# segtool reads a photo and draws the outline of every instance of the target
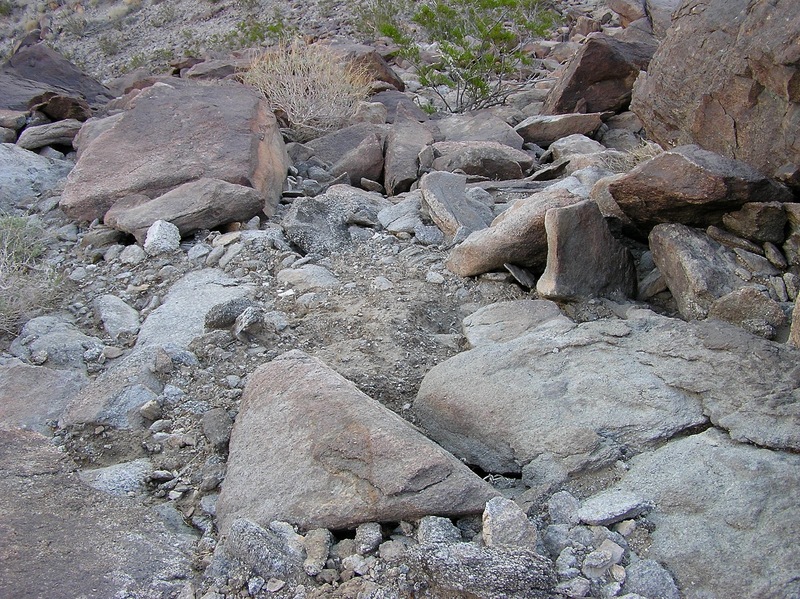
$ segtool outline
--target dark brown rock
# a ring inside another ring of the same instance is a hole
[[[405,91],[405,86],[402,80],[375,48],[363,44],[335,42],[326,45],[332,52],[357,69],[362,69],[376,80],[385,82],[391,85],[400,92]]]
[[[309,528],[351,528],[364,522],[409,520],[432,514],[452,516],[481,513],[486,501],[497,494],[488,484],[398,416],[363,394],[351,383],[314,358],[296,349],[264,365],[250,375],[231,437],[227,474],[217,508],[221,532],[226,532],[236,518],[245,517],[265,527],[273,520],[283,520]]]
[[[157,197],[185,183],[206,177],[251,187],[263,196],[265,210],[271,210],[279,201],[288,161],[278,125],[267,104],[254,90],[238,84],[203,85],[194,83],[182,83],[177,88],[166,84],[155,85],[141,92],[134,106],[108,131],[100,135],[85,149],[68,179],[60,205],[71,218],[89,221],[102,217],[117,200],[133,193]]]
[[[723,213],[738,209],[747,202],[791,201],[792,195],[786,188],[769,179],[748,165],[691,145],[682,146],[661,154],[641,164],[622,178],[609,184],[609,191],[625,214],[640,228],[649,229],[661,222],[675,222],[702,227],[721,224]]]
[[[55,120],[75,119],[83,122],[92,116],[92,111],[88,103],[84,99],[48,92],[40,96],[31,100],[30,107],[31,111],[39,111],[51,118]]]
[[[723,215],[723,222],[726,228],[737,235],[756,242],[769,242],[778,244],[783,242],[785,238],[785,230],[787,219],[783,204],[776,202],[752,202],[743,205],[739,211]]]
[[[596,203],[589,200],[569,206],[547,210],[545,217],[545,227],[547,235],[547,266],[536,286],[539,296],[546,299],[571,300],[593,297],[606,297],[621,299],[636,296],[636,272],[631,253],[613,237]]]
[[[767,175],[773,176],[784,167],[797,172],[800,167],[800,152],[795,133],[800,127],[800,74],[797,32],[800,28],[800,17],[795,0],[709,0],[699,9],[693,4],[684,3],[675,15],[674,26],[654,57],[647,74],[637,81],[631,106],[644,122],[649,137],[666,147],[687,144],[696,144],[725,156],[747,162]]]
[[[410,96],[398,91],[392,90],[386,90],[371,96],[370,101],[384,104],[388,111],[386,123],[394,123],[398,112],[398,107],[401,105],[408,116],[417,120],[423,122],[428,120],[428,116],[413,100]]]
[[[709,310],[708,317],[720,319],[743,328],[748,331],[766,338],[773,338],[779,329],[786,324],[787,318],[779,304],[753,287],[744,287],[723,296],[714,301]]]
[[[578,112],[602,112],[608,110],[620,111],[629,104],[633,85],[640,71],[646,68],[656,48],[656,43],[628,42],[620,41],[601,33],[590,34],[578,53],[571,61],[564,74],[552,89],[542,109],[543,114],[558,114]]]
[[[378,181],[382,180],[381,176],[384,164],[383,150],[387,129],[386,127],[369,123],[360,123],[333,132],[308,142],[305,145],[313,150],[315,156],[330,165],[330,171],[335,177],[346,173],[350,176],[350,181],[356,184],[363,178]]]
[[[527,198],[518,200],[492,222],[490,227],[473,233],[453,249],[446,262],[446,266],[450,271],[463,276],[473,276],[501,268],[506,262],[541,272],[545,265],[547,250],[547,239],[544,222],[547,209],[566,206],[580,202],[581,198],[564,189],[542,191]]]
[[[143,243],[150,226],[157,220],[165,220],[177,226],[183,238],[201,229],[213,229],[228,223],[245,221],[260,213],[264,208],[263,197],[252,188],[234,184],[218,179],[203,178],[182,185],[152,200],[142,195],[128,196],[115,203],[107,212],[104,219],[105,224],[135,236],[139,242]]]

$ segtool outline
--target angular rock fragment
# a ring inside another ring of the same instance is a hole
[[[601,113],[590,113],[586,114],[570,114],[533,116],[526,119],[516,126],[515,130],[526,142],[540,145],[545,147],[558,140],[573,134],[580,134],[589,136],[595,133],[602,124]]]
[[[467,142],[448,141],[433,144],[433,148],[438,157],[434,159],[433,166],[435,170],[451,172],[457,171],[494,180],[518,179],[523,177],[534,164],[534,159],[526,153],[503,144],[491,141]]]
[[[386,140],[385,169],[384,179],[386,189],[389,195],[396,195],[409,190],[418,177],[419,164],[418,157],[423,148],[433,143],[433,136],[427,128],[414,119],[399,116]]]
[[[433,172],[425,175],[420,182],[420,187],[424,204],[427,208],[432,219],[447,238],[464,237],[471,233],[488,227],[492,219],[491,207],[486,203],[474,200],[466,195],[466,177],[462,175],[440,172]]]

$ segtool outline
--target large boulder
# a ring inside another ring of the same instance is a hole
[[[489,112],[480,112],[474,115],[452,115],[434,122],[435,126],[442,135],[445,141],[490,141],[504,144],[516,149],[521,150],[525,140],[518,132],[503,120]]]
[[[603,320],[555,328],[552,318],[541,327],[508,342],[480,346],[437,365],[425,376],[413,407],[420,423],[433,439],[460,458],[489,472],[527,472],[530,477],[543,476],[558,479],[571,473],[608,465],[627,453],[641,451],[709,419],[737,439],[779,449],[795,449],[800,446],[800,400],[798,351],[749,335],[742,330],[720,322],[694,324],[660,316],[648,311],[631,309],[626,320]]]
[[[743,599],[775,599],[800,596],[800,583],[796,575],[800,568],[800,557],[795,549],[795,541],[800,534],[800,505],[797,500],[797,490],[800,483],[800,456],[733,442],[724,432],[712,429],[703,433],[672,441],[656,451],[633,458],[629,471],[615,488],[635,492],[657,506],[646,519],[654,525],[647,556],[670,568],[684,597],[739,597]]]
[[[656,53],[646,75],[636,82],[631,106],[644,122],[649,137],[666,147],[687,144],[696,144],[725,156],[747,162],[765,174],[773,176],[786,166],[789,175],[800,176],[800,152],[795,133],[800,127],[800,92],[797,83],[800,73],[797,50],[797,32],[800,28],[800,13],[794,0],[707,0],[700,7],[686,1],[675,14],[672,28]]]
[[[13,208],[25,201],[56,190],[61,186],[73,166],[71,162],[47,158],[21,148],[13,144],[2,143],[0,147],[0,212],[11,212]]]
[[[141,194],[155,198],[185,183],[208,177],[254,188],[262,196],[265,211],[271,212],[278,203],[289,162],[277,123],[267,104],[254,90],[238,84],[205,85],[181,82],[175,85],[157,84],[142,91],[134,105],[113,127],[96,137],[83,151],[67,182],[60,205],[71,218],[88,221],[102,217],[117,200],[132,194]]]
[[[227,182],[219,179],[202,178],[182,185],[157,198],[151,199],[143,195],[128,196],[116,202],[106,214],[104,220],[105,224],[135,236],[140,243],[144,243],[145,237],[150,226],[158,220],[165,220],[178,227],[182,238],[200,229],[213,229],[232,222],[245,221],[258,214],[265,208],[262,196],[253,188]]]
[[[314,358],[296,349],[275,359],[250,375],[231,437],[227,476],[217,507],[221,532],[226,532],[236,518],[245,517],[264,527],[277,518],[309,529],[319,527],[335,529],[353,527],[364,522],[409,520],[432,514],[455,516],[482,513],[486,501],[497,494],[488,484],[398,416],[358,390],[356,386]]]
[[[635,296],[637,281],[633,258],[629,250],[613,237],[596,203],[588,199],[577,204],[548,210],[545,216],[545,225],[548,246],[546,269],[535,286],[540,297],[547,299],[574,300],[590,297],[607,297],[622,299]]]
[[[545,265],[547,250],[547,237],[544,223],[546,212],[552,208],[563,207],[580,202],[582,198],[565,189],[549,189],[523,199],[518,200],[492,222],[490,227],[472,233],[461,243],[455,247],[446,261],[446,265],[449,270],[462,276],[473,276],[501,268],[507,263],[541,271]]]
[[[660,223],[674,222],[695,226],[721,225],[723,214],[738,209],[748,202],[793,201],[791,192],[746,164],[703,149],[695,145],[687,145],[662,153],[636,167],[625,176],[611,182],[607,188],[623,212],[640,228],[648,230]]]
[[[526,175],[534,163],[534,158],[525,152],[514,148],[502,143],[491,141],[446,141],[433,144],[434,151],[437,156],[432,163],[435,170],[452,172],[456,171],[496,180],[519,179]]]
[[[626,108],[630,102],[632,88],[640,71],[645,70],[656,48],[655,40],[644,42],[628,42],[616,39],[601,33],[591,33],[578,52],[570,62],[564,74],[550,92],[542,109],[542,114],[559,114],[577,112],[601,112],[609,110],[618,111]]]
[[[359,123],[330,133],[304,144],[312,149],[315,156],[330,166],[330,171],[335,177],[348,173],[351,183],[358,184],[363,177],[373,181],[380,181],[384,163],[384,145],[387,127],[369,123]]]
[[[603,123],[600,113],[581,114],[547,115],[530,116],[515,127],[515,131],[527,142],[543,146],[548,146],[555,141],[573,134],[590,135],[594,134]]]

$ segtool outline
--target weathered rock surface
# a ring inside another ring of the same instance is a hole
[[[600,33],[592,33],[588,37],[548,96],[542,110],[542,114],[558,114],[580,112],[600,112],[608,110],[618,111],[625,108],[630,102],[633,85],[640,71],[645,70],[656,49],[656,42],[625,42]]]
[[[632,108],[641,118],[650,137],[665,147],[686,144],[696,144],[725,156],[747,162],[767,175],[774,176],[785,165],[792,174],[800,170],[800,154],[794,133],[800,125],[797,57],[794,44],[800,24],[800,16],[793,1],[714,0],[704,2],[700,11],[686,2],[675,14],[674,27],[659,48],[646,75],[636,82]]]
[[[127,196],[118,201],[109,209],[104,218],[105,224],[134,235],[143,244],[147,229],[158,220],[165,220],[178,227],[182,238],[200,229],[213,229],[231,222],[246,221],[264,210],[273,213],[272,206],[265,207],[262,195],[253,188],[239,185],[218,179],[202,178],[181,185],[159,197],[151,199],[144,195]]]
[[[9,212],[18,204],[33,197],[38,197],[45,193],[58,189],[74,165],[70,162],[55,160],[41,156],[12,144],[2,143],[0,147],[0,211]]]
[[[596,113],[582,114],[545,115],[529,117],[516,126],[515,130],[526,142],[546,146],[561,138],[574,134],[591,135],[595,133],[602,124],[601,113]]]
[[[425,175],[420,182],[423,203],[429,212],[432,219],[448,239],[463,238],[471,233],[488,227],[492,220],[492,214],[491,205],[469,197],[466,192],[466,179],[464,175],[441,172],[433,172]]]
[[[547,300],[518,300],[491,304],[476,311],[465,318],[462,323],[464,334],[470,347],[474,347],[510,341],[519,337],[550,322],[555,321],[571,328],[572,322],[562,314],[557,304]]]
[[[87,377],[79,372],[52,369],[40,366],[33,366],[13,359],[0,365],[0,428],[5,429],[15,428],[31,430],[44,434],[50,434],[48,422],[57,421],[63,411],[72,399],[88,382]]]
[[[115,341],[121,337],[132,337],[136,335],[140,327],[140,319],[138,311],[129,305],[124,300],[114,295],[106,294],[96,298],[92,305],[95,315],[95,319],[102,324],[105,331]]]
[[[79,121],[74,119],[68,119],[53,123],[35,126],[26,128],[20,135],[16,143],[20,147],[30,150],[41,148],[48,145],[71,146],[73,140],[80,130],[83,124]]]
[[[681,4],[681,0],[646,0],[646,7],[652,26],[654,34],[661,40],[666,36],[666,33],[672,22],[672,15]]]
[[[657,505],[648,518],[655,526],[647,556],[667,565],[684,596],[690,599],[734,596],[751,599],[789,597],[799,594],[800,586],[796,576],[800,563],[793,541],[800,533],[800,513],[796,499],[800,470],[800,458],[794,454],[772,451],[734,442],[723,432],[712,429],[701,434],[674,440],[658,450],[633,458],[630,470],[615,488],[634,491]],[[751,550],[757,544],[759,551]]]
[[[278,518],[307,527],[344,528],[371,521],[393,521],[418,518],[428,514],[457,515],[479,513],[495,492],[472,472],[393,413],[371,399],[319,361],[299,351],[292,351],[259,368],[250,376],[231,438],[227,477],[217,507],[221,530],[226,531],[237,517],[245,517],[263,525]]]
[[[631,252],[613,237],[596,203],[589,200],[570,206],[547,210],[545,217],[548,248],[546,269],[535,286],[539,296],[545,299],[575,300],[579,298],[602,297],[621,299],[635,296],[637,283],[636,272]]]
[[[517,131],[500,118],[488,112],[480,112],[475,115],[454,115],[435,121],[435,125],[446,141],[487,141],[500,143],[521,151],[524,142],[528,140]]]
[[[28,597],[40,595],[101,598],[119,596],[141,599],[177,595],[192,572],[188,553],[194,537],[170,531],[154,510],[139,505],[128,498],[113,497],[84,485],[63,460],[62,456],[46,437],[30,432],[0,431],[0,508],[4,514],[0,522],[0,534],[4,540],[0,568],[4,594],[15,597]],[[35,592],[31,585],[35,578]]]
[[[313,150],[315,156],[329,165],[331,173],[336,177],[346,173],[350,176],[350,181],[356,184],[363,178],[379,182],[384,164],[384,155],[383,150],[386,134],[386,127],[369,123],[360,123],[333,132],[304,144]]]
[[[770,339],[775,337],[777,330],[785,326],[787,319],[782,307],[767,295],[752,287],[748,286],[731,292],[715,300],[708,311],[709,318],[717,318],[741,327],[750,332]]]
[[[738,265],[735,254],[729,249],[709,237],[701,231],[680,224],[663,224],[655,227],[651,233],[649,239],[654,261],[665,280],[676,301],[681,315],[688,319],[703,319],[708,315],[708,311],[715,300],[744,286],[744,282],[737,274]]]
[[[85,334],[68,318],[60,316],[41,316],[29,320],[23,327],[19,335],[11,344],[9,349],[12,354],[26,361],[45,365],[50,368],[65,370],[73,370],[86,373],[86,354],[99,356],[103,346],[100,339]]]
[[[423,148],[433,143],[433,136],[428,129],[414,119],[399,117],[396,121],[387,138],[386,144],[384,181],[386,189],[389,195],[395,195],[409,190],[418,177],[419,164],[418,157]]]
[[[662,153],[636,167],[625,176],[610,183],[609,191],[625,214],[641,228],[649,229],[662,222],[674,222],[696,226],[719,225],[724,213],[736,210],[748,202],[792,202],[792,194],[784,187],[765,177],[748,165],[705,150],[695,145],[687,145]]]
[[[785,230],[787,219],[783,204],[776,202],[765,203],[761,202],[745,203],[739,211],[723,215],[723,222],[726,228],[735,234],[755,242],[768,242],[776,244],[782,243],[785,238]]]
[[[583,199],[564,189],[549,189],[517,201],[498,217],[493,220],[490,227],[473,233],[453,249],[445,264],[449,270],[462,276],[473,276],[501,268],[508,263],[540,271],[544,268],[546,258],[547,238],[544,223],[547,210],[577,203]]]
[[[519,179],[523,177],[534,164],[534,159],[526,153],[501,143],[490,141],[469,142],[448,141],[433,143],[433,149],[438,156],[433,161],[434,170],[451,172],[458,171],[495,180]]]
[[[177,85],[157,84],[141,92],[134,105],[112,128],[98,136],[83,151],[67,182],[60,205],[70,217],[80,220],[101,219],[116,201],[132,193],[157,197],[185,183],[206,177],[254,188],[263,198],[265,210],[269,212],[278,204],[289,160],[276,121],[265,102],[253,90],[237,84],[214,85],[186,84]]]
[[[653,443],[706,421],[706,414],[716,424],[729,430],[734,438],[776,448],[793,448],[800,445],[797,423],[800,416],[796,370],[796,351],[752,336],[739,329],[719,323],[694,325],[633,309],[626,321],[584,322],[568,331],[546,327],[508,342],[482,346],[456,356],[433,368],[424,378],[413,409],[432,438],[460,458],[491,472],[518,472],[531,461],[534,469],[544,460],[554,462],[563,474],[611,463],[625,451],[641,451]]]

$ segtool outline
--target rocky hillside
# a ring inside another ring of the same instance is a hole
[[[459,115],[435,111],[453,90],[426,87],[423,72],[388,39],[363,38],[359,11],[331,1],[291,4],[155,2],[44,6],[0,2],[8,60],[0,68],[0,475],[0,581],[8,597],[257,598],[784,598],[800,596],[800,502],[800,164],[791,135],[798,111],[798,16],[790,0],[625,0],[560,2],[552,38],[526,40],[527,70],[502,105]],[[332,132],[300,137],[288,114],[241,80],[254,54],[231,49],[268,41],[280,31],[296,30],[331,60],[369,73],[369,93]],[[441,49],[418,39],[430,66]]]

